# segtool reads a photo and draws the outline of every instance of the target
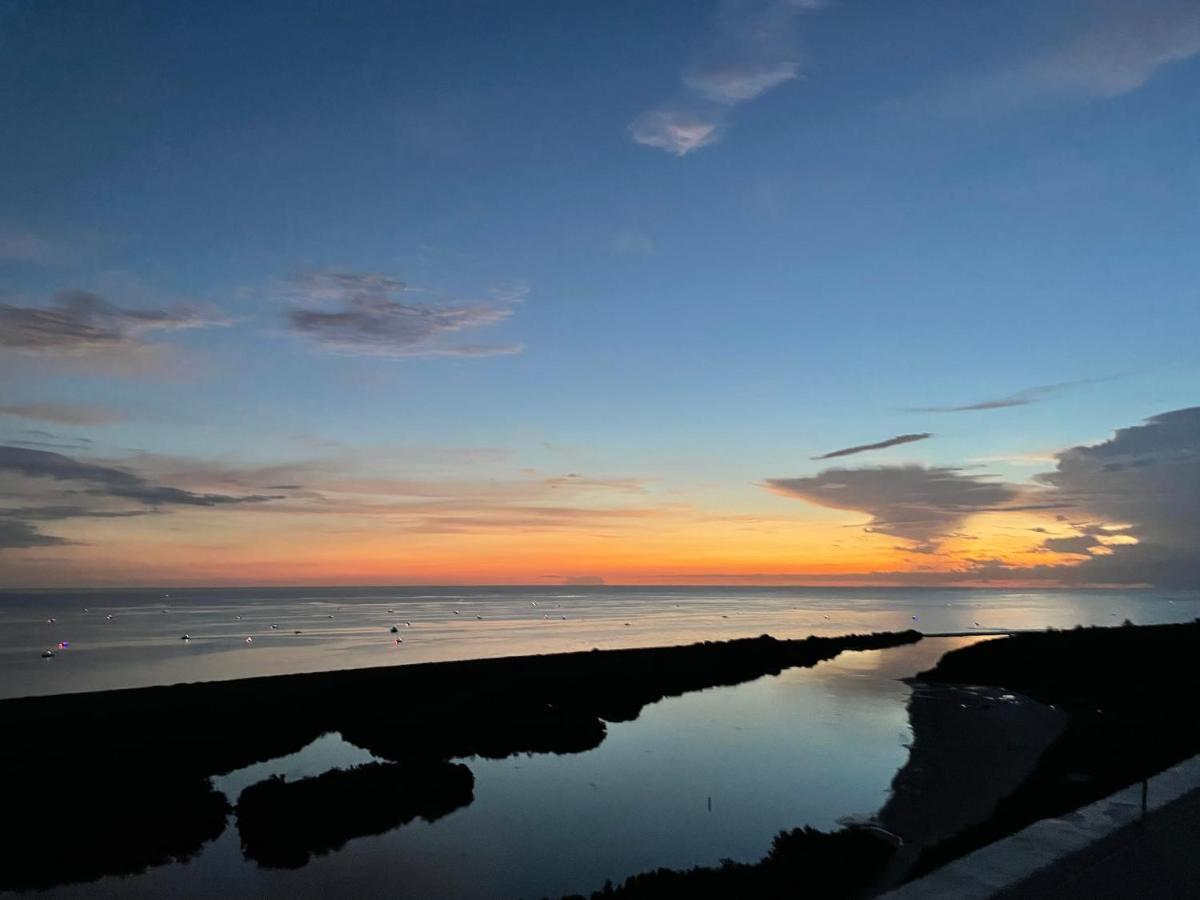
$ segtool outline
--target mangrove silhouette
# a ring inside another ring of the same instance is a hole
[[[334,769],[319,776],[289,782],[278,775],[245,788],[236,805],[237,825],[245,857],[267,868],[301,868],[314,856],[340,849],[349,839],[388,831],[419,818],[431,822],[473,801],[474,777],[465,765],[433,761],[403,763],[370,763],[347,769]]]
[[[1147,777],[1200,752],[1200,668],[1194,663],[1200,648],[1200,622],[1190,624],[1093,628],[1020,634],[959,649],[944,655],[934,668],[916,677],[924,683],[992,685],[1014,690],[1066,712],[1066,727],[1039,759],[1030,777],[998,804],[992,817],[924,851],[910,875],[918,875],[1043,818],[1061,815]],[[930,734],[927,739],[953,743],[954,734]]]
[[[208,842],[222,834],[230,808],[224,794],[214,790],[208,778],[177,777],[166,766],[135,770],[92,767],[74,771],[32,763],[22,766],[5,759],[3,786],[5,809],[0,830],[3,861],[0,865],[0,890],[44,889],[61,884],[94,880],[107,875],[138,875],[153,866],[189,860]],[[86,736],[70,737],[70,728],[46,739],[86,741]]]
[[[498,758],[521,752],[579,752],[597,747],[606,736],[606,723],[635,719],[646,704],[691,691],[737,683],[830,659],[845,650],[881,649],[920,641],[917,631],[794,640],[767,637],[659,648],[603,651],[398,666],[3,700],[0,707],[7,734],[0,744],[0,782],[10,802],[1,836],[18,848],[0,869],[0,889],[59,884],[129,873],[190,855],[222,832],[227,804],[211,787],[209,778],[295,752],[331,731],[382,759],[409,764],[473,756]],[[101,833],[96,847],[74,859],[61,848],[84,846],[92,833]],[[74,821],[55,813],[60,803],[70,803]],[[343,822],[337,833],[352,836],[359,825]],[[295,844],[319,852],[305,836]]]
[[[879,876],[895,852],[895,846],[874,830],[867,828],[846,828],[830,833],[806,827],[780,833],[774,839],[768,854],[757,863],[742,863],[726,860],[719,866],[680,870],[660,869],[631,876],[616,888],[610,883],[590,895],[592,900],[685,897],[695,900],[723,900],[734,897],[777,898],[816,897],[826,898],[847,897],[860,893]],[[584,900],[583,895],[573,895],[563,900]]]

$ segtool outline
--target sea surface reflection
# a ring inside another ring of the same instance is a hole
[[[771,634],[779,639],[918,629],[926,633],[1117,624],[1127,618],[1138,624],[1185,622],[1200,616],[1200,591],[1088,590],[1037,591],[932,589],[634,587],[383,588],[0,591],[0,698],[411,663],[629,647],[652,647]],[[71,645],[47,660],[41,654],[64,640]]]

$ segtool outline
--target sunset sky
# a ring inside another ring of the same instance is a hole
[[[548,2],[0,3],[0,587],[89,585],[551,583],[1196,585],[1200,569],[1200,7],[1196,0],[772,0]]]

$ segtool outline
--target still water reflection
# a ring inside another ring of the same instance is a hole
[[[160,866],[142,875],[58,888],[40,897],[154,896],[373,895],[481,898],[541,897],[589,891],[642,870],[760,858],[778,831],[806,824],[830,830],[846,815],[872,815],[885,801],[892,778],[905,761],[911,736],[905,707],[910,689],[897,679],[931,666],[942,653],[977,638],[929,639],[915,645],[879,651],[849,652],[809,669],[797,668],[737,686],[700,691],[652,704],[633,722],[611,724],[601,746],[585,753],[521,755],[500,760],[463,758],[475,776],[474,802],[432,822],[417,820],[383,834],[351,839],[344,847],[295,870],[264,868],[243,858],[234,821],[189,863]],[[299,753],[213,779],[234,803],[242,789],[276,772],[290,781],[370,760],[370,754],[328,734]]]

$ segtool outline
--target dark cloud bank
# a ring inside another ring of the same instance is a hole
[[[0,509],[0,549],[23,548],[66,543],[62,538],[41,533],[33,523],[78,518],[103,518],[139,515],[172,506],[211,507],[259,503],[282,499],[282,495],[251,494],[239,496],[211,493],[199,493],[154,483],[126,469],[81,461],[60,453],[18,446],[0,446],[0,476],[50,481],[62,484],[56,491],[56,499],[67,499],[53,504]],[[135,504],[135,508],[111,509],[100,508],[91,504],[105,500],[124,501],[124,505]]]
[[[1200,406],[1155,415],[1141,425],[1120,429],[1109,439],[1097,444],[1072,447],[1058,453],[1056,470],[1038,476],[1032,488],[1003,483],[984,475],[949,467],[891,466],[857,469],[831,469],[811,477],[770,479],[765,483],[771,490],[829,508],[859,511],[871,515],[867,530],[908,540],[917,552],[931,552],[968,516],[984,511],[1059,510],[1060,521],[1076,530],[1074,535],[1045,538],[1043,550],[1083,557],[1078,566],[1049,565],[1026,568],[1011,567],[994,560],[980,560],[942,580],[1022,579],[1101,584],[1148,584],[1192,588],[1200,586]],[[938,581],[937,573],[878,573],[881,577],[906,576],[928,582]],[[1117,534],[1135,539],[1136,543],[1106,543],[1100,538]]]
[[[910,540],[920,549],[929,550],[966,518],[977,513],[1006,507],[1020,496],[1019,490],[981,475],[968,474],[957,468],[908,465],[853,469],[832,468],[812,477],[768,479],[766,485],[776,492],[829,508],[867,512],[872,518],[866,530]]]

